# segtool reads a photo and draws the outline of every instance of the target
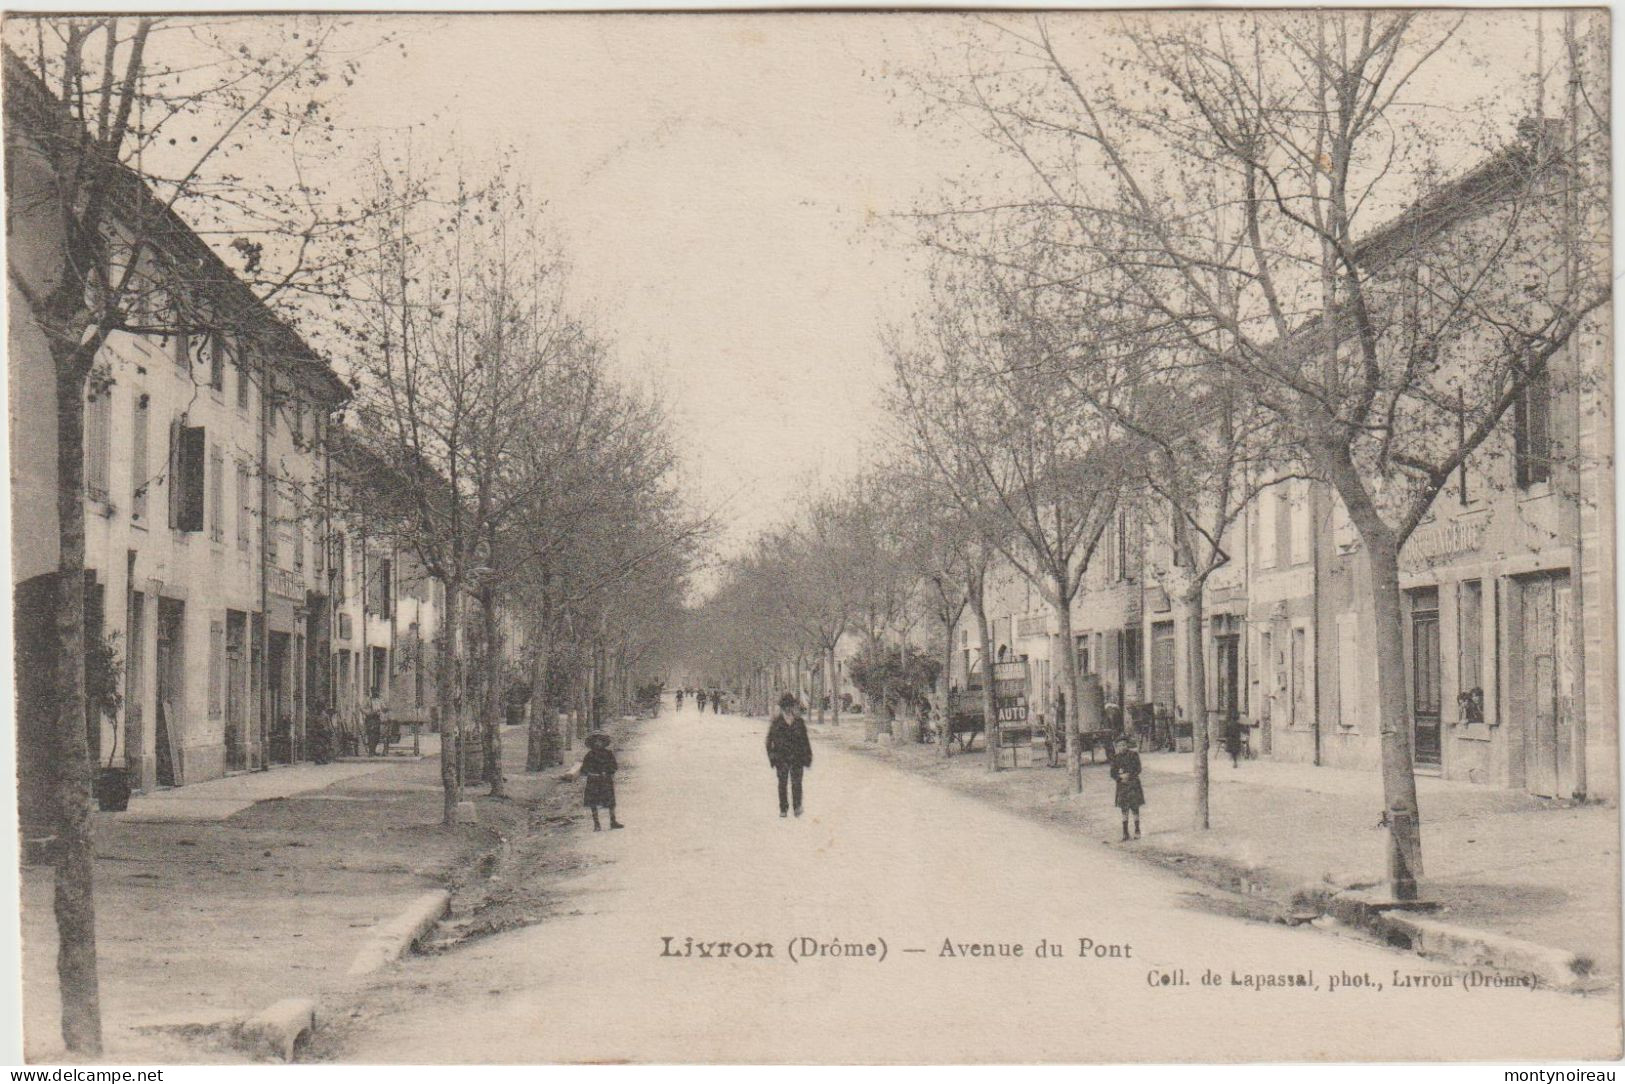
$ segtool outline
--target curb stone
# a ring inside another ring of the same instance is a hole
[[[295,997],[278,1001],[242,1021],[234,1030],[233,1041],[238,1048],[255,1055],[270,1057],[286,1062],[291,1062],[300,1043],[313,1035],[316,1027],[316,1004],[313,999]]]
[[[399,914],[376,928],[372,935],[356,954],[348,971],[348,976],[355,977],[369,974],[397,960],[420,941],[450,910],[450,893],[445,889],[436,889],[421,896]]]
[[[1401,937],[1407,940],[1412,950],[1423,956],[1446,959],[1466,967],[1488,967],[1535,976],[1541,983],[1560,990],[1576,990],[1589,978],[1591,964],[1572,952],[1482,930],[1458,926],[1412,914],[1384,913],[1376,920],[1393,941]]]

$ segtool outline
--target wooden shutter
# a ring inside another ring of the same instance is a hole
[[[223,712],[223,698],[222,691],[223,663],[225,652],[225,630],[223,622],[211,622],[210,632],[208,668],[208,714],[211,719],[221,718]]]
[[[149,481],[148,450],[148,426],[149,420],[148,399],[146,394],[138,392],[135,396],[132,414],[132,433],[130,463],[131,477],[131,517],[134,522],[145,522],[148,505],[147,489]]]
[[[180,426],[179,431],[176,483],[174,487],[178,494],[176,529],[187,532],[202,532],[204,525],[206,444],[204,427]]]

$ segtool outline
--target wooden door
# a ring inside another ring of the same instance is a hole
[[[1412,613],[1412,703],[1414,726],[1414,759],[1418,766],[1438,767],[1442,764],[1439,615],[1436,600],[1432,608],[1415,608]]]
[[[1524,737],[1525,784],[1530,793],[1546,797],[1564,797],[1568,771],[1569,714],[1572,710],[1573,669],[1569,649],[1569,610],[1570,588],[1567,574],[1536,575],[1517,582],[1520,624],[1514,673],[1518,686],[1513,706],[1522,717]]]

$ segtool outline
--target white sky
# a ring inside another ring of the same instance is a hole
[[[886,374],[875,336],[884,314],[904,311],[900,297],[917,281],[891,228],[875,218],[905,209],[961,164],[941,143],[908,126],[888,84],[874,78],[889,54],[913,52],[918,33],[911,18],[865,17],[487,16],[428,19],[408,41],[409,56],[371,59],[343,112],[382,125],[428,118],[428,139],[454,137],[472,150],[512,143],[562,235],[582,294],[597,301],[627,370],[652,380],[671,406],[698,502],[722,507],[735,543],[781,518],[797,487],[812,475],[838,479],[857,466],[860,446],[884,420],[875,401]]]
[[[428,140],[455,140],[476,154],[508,143],[516,147],[565,242],[583,295],[598,300],[627,370],[655,382],[672,408],[698,503],[723,508],[732,544],[781,519],[807,478],[839,479],[860,465],[864,443],[886,421],[877,401],[887,373],[875,333],[884,319],[901,317],[920,278],[887,215],[906,210],[987,152],[978,144],[946,138],[941,125],[918,126],[919,103],[887,72],[926,64],[929,46],[955,38],[955,16],[908,15],[609,16],[517,15],[416,17],[405,59],[394,53],[369,60],[343,111],[374,125],[424,121]],[[1487,16],[1467,33],[1481,62],[1455,66],[1425,91],[1468,98],[1529,75],[1532,15],[1509,11]],[[1558,52],[1557,15],[1547,16],[1550,54]]]

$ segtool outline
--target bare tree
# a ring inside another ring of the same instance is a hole
[[[1473,13],[1324,12],[1160,15],[1154,23],[1125,20],[1105,44],[1068,38],[1042,17],[980,23],[995,58],[987,67],[928,81],[938,101],[971,118],[1022,167],[1029,220],[1049,224],[1051,240],[1110,263],[1133,283],[1127,295],[1226,375],[1238,394],[1269,408],[1301,470],[1329,484],[1356,530],[1369,570],[1386,814],[1391,820],[1390,873],[1396,892],[1410,896],[1422,867],[1402,650],[1399,554],[1446,485],[1471,466],[1506,486],[1549,472],[1555,449],[1543,431],[1533,455],[1510,439],[1502,419],[1543,421],[1560,384],[1581,377],[1570,343],[1610,300],[1601,217],[1586,210],[1604,202],[1608,133],[1592,93],[1574,94],[1562,123],[1537,115],[1507,142],[1485,147],[1482,165],[1444,184],[1434,166],[1441,134],[1459,138],[1461,124],[1405,91],[1465,48],[1459,31]],[[950,244],[967,245],[967,208],[956,206]],[[1571,83],[1581,86],[1602,75],[1572,61]],[[1000,191],[982,209],[1008,207],[1011,194]],[[1589,22],[1582,38],[1606,32]]]
[[[1062,673],[1070,704],[1066,719],[1069,776],[1074,794],[1082,791],[1078,719],[1081,689],[1071,615],[1089,560],[1116,508],[1124,457],[1112,417],[1093,410],[1087,398],[1074,394],[1068,381],[1057,379],[1041,327],[1042,317],[1023,292],[1004,284],[984,265],[964,274],[939,277],[932,306],[908,344],[894,337],[890,347],[899,399],[922,451],[934,465],[945,489],[988,545],[1038,589],[1052,609],[1063,646]]]
[[[63,1038],[72,1052],[96,1053],[101,1046],[89,816],[91,774],[84,724],[84,403],[104,348],[115,334],[183,336],[227,332],[267,348],[286,348],[285,333],[265,304],[336,280],[331,251],[364,212],[335,202],[297,169],[298,155],[331,130],[323,87],[335,62],[352,78],[356,58],[337,55],[334,20],[302,19],[285,35],[255,36],[250,49],[243,21],[41,16],[7,19],[4,54],[9,216],[27,229],[34,261],[25,266],[12,245],[7,277],[28,306],[24,315],[43,335],[54,371],[59,592],[56,619],[59,832],[55,885]],[[293,150],[289,183],[253,182],[234,175],[230,162],[248,144]],[[230,268],[199,234],[226,235],[241,266]]]

